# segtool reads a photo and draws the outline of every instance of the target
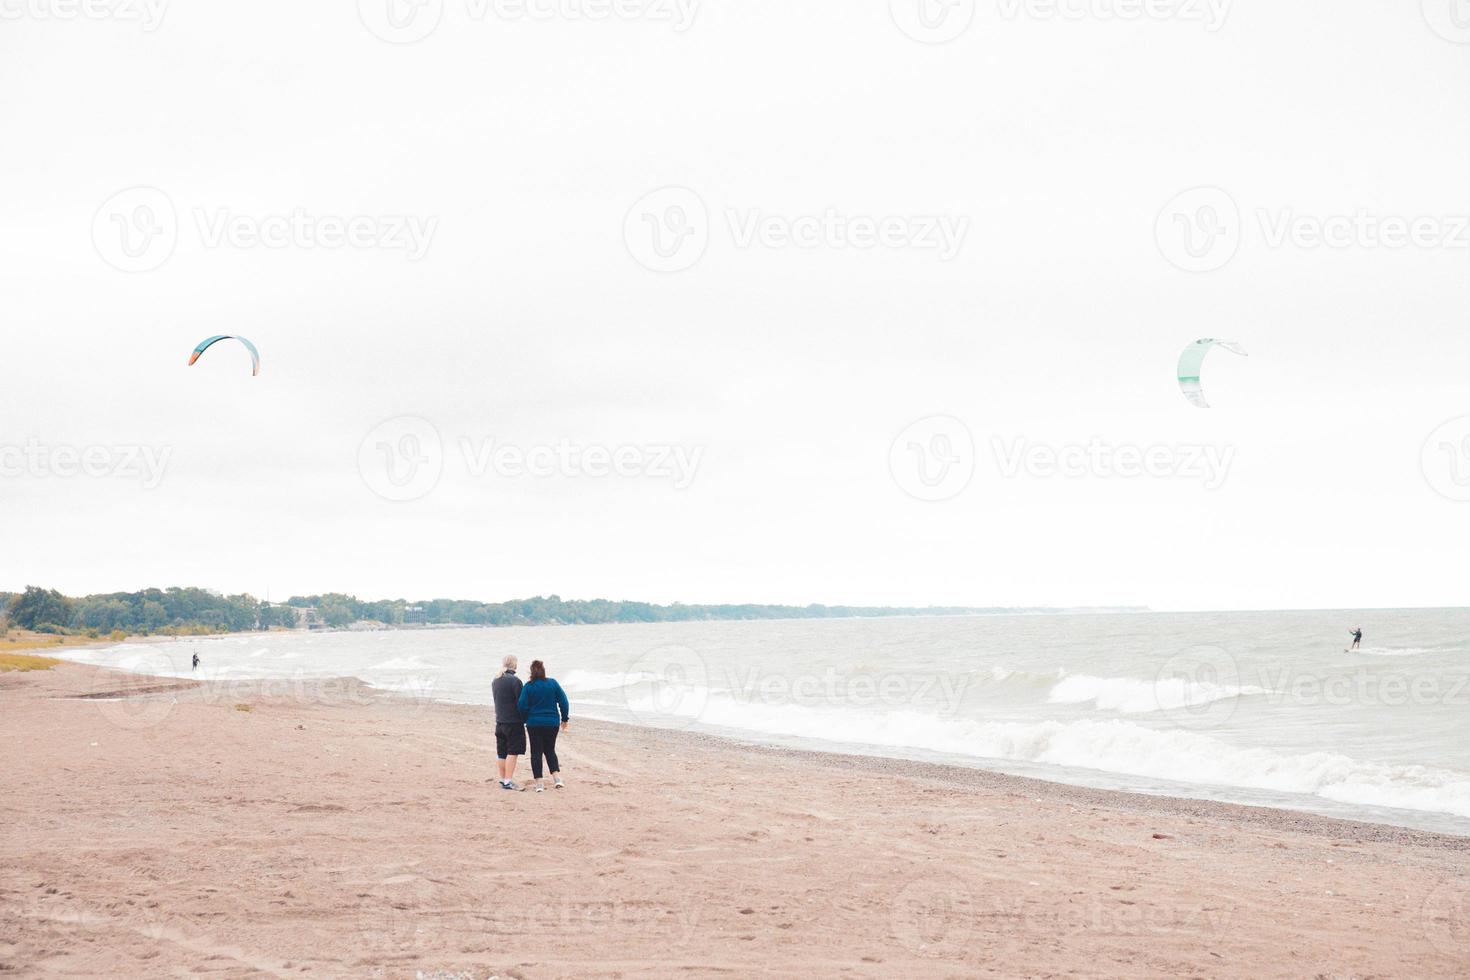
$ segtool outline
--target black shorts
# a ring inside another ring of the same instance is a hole
[[[526,754],[526,733],[524,724],[497,723],[495,731],[498,758],[504,759],[512,755],[518,756]]]

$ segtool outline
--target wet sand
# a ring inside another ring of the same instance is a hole
[[[1470,839],[1268,809],[1084,789],[955,767],[746,746],[718,738],[577,720],[559,744],[568,788],[543,794],[503,792],[494,781],[493,727],[485,709],[390,698],[353,681],[215,686],[123,675],[70,663],[45,672],[0,674],[0,732],[5,750],[0,800],[0,977],[60,976],[653,977],[747,976],[968,977],[1470,977]]]

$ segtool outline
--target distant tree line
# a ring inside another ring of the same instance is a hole
[[[43,632],[102,634],[188,634],[233,632],[298,626],[298,610],[313,610],[316,622],[334,629],[365,621],[391,626],[436,625],[512,626],[517,625],[639,623],[726,620],[797,619],[923,615],[966,615],[1058,611],[1039,608],[793,606],[758,604],[718,605],[660,605],[635,601],[565,600],[556,595],[497,603],[444,599],[413,602],[402,600],[365,601],[340,593],[293,597],[283,604],[264,603],[247,594],[230,596],[199,588],[154,589],[71,598],[52,590],[31,586],[22,593],[0,593],[0,618],[12,626]]]
[[[48,633],[127,634],[224,633],[296,625],[297,615],[293,609],[265,604],[248,595],[224,596],[208,590],[192,588],[146,589],[138,592],[101,594],[73,599],[54,590],[30,586],[22,593],[0,593],[0,616],[11,626]]]
[[[416,624],[508,626],[519,625],[638,623],[727,620],[800,619],[925,615],[959,615],[1045,611],[1038,609],[1019,609],[951,607],[867,607],[815,605],[801,606],[758,604],[690,605],[677,603],[668,605],[622,600],[566,600],[556,595],[494,603],[465,600],[440,599],[412,602],[403,599],[366,602],[341,594],[290,597],[287,604],[299,608],[316,608],[327,625],[338,626],[365,619],[395,626]]]

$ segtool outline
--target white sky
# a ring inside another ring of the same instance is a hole
[[[684,32],[661,20],[520,19],[445,0],[438,28],[416,44],[385,44],[349,2],[172,3],[153,32],[119,19],[65,19],[43,0],[0,0],[0,398],[0,447],[144,445],[172,453],[157,488],[129,476],[0,475],[0,589],[44,584],[73,594],[179,584],[284,596],[332,589],[377,597],[504,599],[538,593],[661,601],[904,604],[1148,604],[1160,609],[1464,604],[1470,533],[1470,452],[1450,453],[1470,423],[1420,451],[1440,424],[1470,413],[1470,233],[1452,219],[1468,213],[1470,53],[1437,2],[1235,3],[1219,31],[1183,18],[1118,21],[1074,0],[1075,21],[981,1],[970,27],[945,45],[919,44],[898,28],[920,0],[702,3]],[[1002,476],[991,439],[1060,449],[1096,437],[1110,445],[1232,448],[1233,464],[1218,490],[1189,477]],[[920,249],[741,246],[726,212],[794,218],[832,210],[851,217],[941,215],[970,222],[955,258]],[[473,475],[459,441],[539,445],[675,445],[703,451],[691,486],[660,478]],[[391,249],[210,246],[198,214],[262,218],[301,209],[314,216],[410,215],[438,221],[422,259]],[[962,420],[977,446],[973,480],[951,500],[920,502],[890,470],[890,444],[913,421],[940,414]],[[640,266],[623,228],[635,201],[664,186],[691,188],[708,211],[706,251],[689,269],[659,273]],[[1209,272],[1183,272],[1154,228],[1170,199],[1201,184],[1224,189],[1240,211],[1235,258]],[[444,443],[442,480],[419,500],[388,502],[358,448],[378,424],[404,415],[430,419]],[[1284,214],[1437,219],[1459,247],[1271,247],[1271,224]],[[107,262],[112,196],[140,184],[163,190],[177,217],[176,247],[153,268],[128,274]],[[1240,340],[1252,357],[1216,352],[1204,369],[1211,411],[1187,405],[1173,379],[1178,350],[1203,335]],[[265,369],[252,380],[243,350],[227,344],[185,368],[197,340],[238,330],[260,345]]]

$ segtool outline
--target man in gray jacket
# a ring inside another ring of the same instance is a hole
[[[518,660],[514,655],[507,655],[503,660],[504,672],[492,682],[492,692],[495,709],[496,739],[500,786],[507,790],[521,790],[520,786],[514,782],[513,778],[519,755],[524,753],[526,746],[526,729],[517,704],[523,685],[516,675]]]

